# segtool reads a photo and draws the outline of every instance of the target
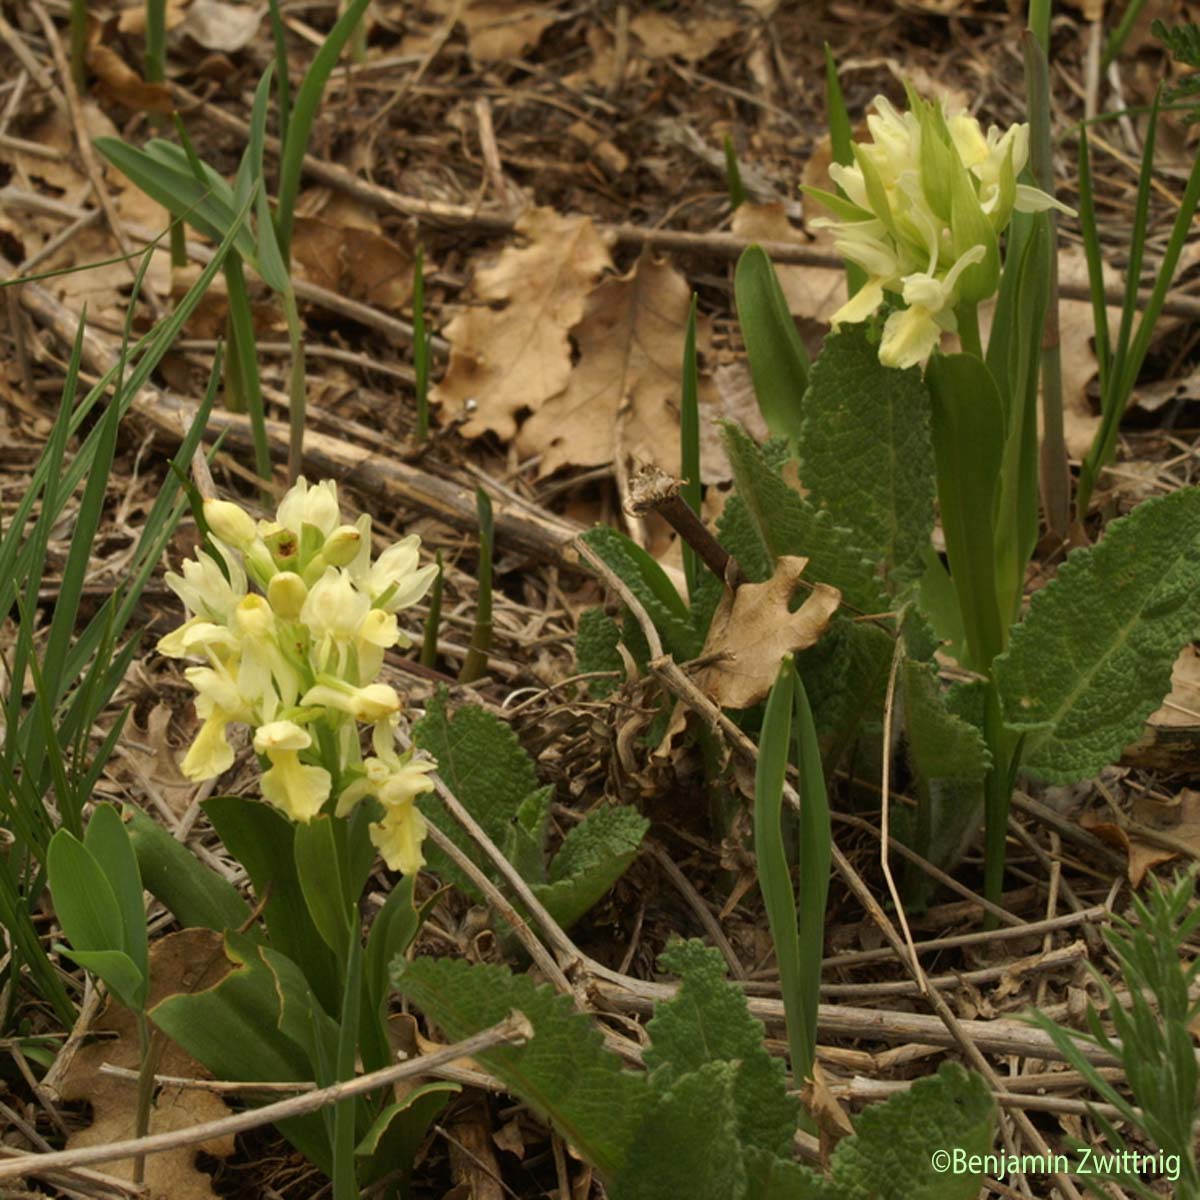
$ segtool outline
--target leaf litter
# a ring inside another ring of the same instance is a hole
[[[1021,84],[1001,48],[1013,30],[979,3],[887,5],[836,1],[817,14],[770,3],[634,11],[625,30],[611,16],[547,5],[439,1],[423,4],[376,3],[367,62],[334,77],[311,148],[321,162],[354,165],[380,185],[454,210],[448,223],[317,191],[297,228],[297,257],[311,278],[382,311],[408,313],[412,245],[425,244],[431,319],[450,356],[435,368],[434,402],[443,428],[421,466],[469,491],[482,472],[550,521],[572,513],[621,525],[622,480],[641,461],[678,474],[678,402],[684,326],[692,290],[700,294],[703,411],[716,416],[745,401],[727,258],[701,249],[649,250],[612,232],[627,223],[823,247],[819,232],[788,218],[788,208],[745,205],[730,215],[718,162],[723,133],[733,132],[746,166],[766,174],[785,196],[822,156],[821,42],[829,40],[846,73],[850,111],[860,114],[876,90],[895,94],[895,67],[962,90],[999,119],[1015,119]],[[644,742],[656,716],[647,679],[635,662],[611,704],[569,698],[576,615],[605,599],[591,581],[508,550],[501,538],[492,671],[479,696],[506,713],[567,811],[655,784],[645,804],[704,906],[718,909],[726,893],[719,853],[697,813],[698,768],[690,751],[650,765]],[[310,353],[346,356],[314,379],[315,427],[348,440],[361,462],[404,445],[411,425],[410,350],[336,312],[308,309]],[[1132,768],[1149,774],[1168,801],[1143,802],[1134,775],[1109,780],[1129,821],[1111,823],[1133,879],[1171,855],[1195,855],[1194,668],[1180,662],[1172,695],[1148,727],[1173,753]],[[249,88],[272,53],[263,4],[169,3],[171,77],[244,121]],[[675,928],[699,933],[704,915],[643,857],[602,916],[577,932],[589,952],[651,979],[656,951]],[[84,208],[93,203],[69,122],[43,93],[26,87],[0,146],[10,188]],[[188,720],[177,682],[143,654],[122,695],[154,748],[134,772],[115,761],[97,794],[152,805],[146,792],[161,787],[176,818],[195,803],[160,757]],[[448,618],[438,670],[451,679],[475,609],[474,542],[409,493],[371,491],[364,483],[358,501],[445,552]],[[6,513],[45,431],[46,396],[25,391],[15,362],[6,364],[0,461]],[[1095,418],[1095,369],[1085,300],[1062,305],[1069,448],[1078,453]],[[797,633],[780,581],[766,584],[759,636],[704,649],[753,661],[753,684],[700,675],[718,696],[760,694],[768,659]],[[485,1104],[478,1120],[500,1144],[499,1173],[521,1196],[556,1187],[554,1172],[527,1167],[548,1144],[532,1120],[519,1131]],[[893,1052],[833,1037],[822,1071],[834,1096],[855,1070],[897,1081],[927,1072],[915,1044]],[[49,282],[74,311],[86,300],[97,329],[118,330],[128,301],[129,271],[119,264]],[[779,272],[790,309],[818,341],[843,283],[840,269],[787,263]],[[145,500],[168,469],[161,435],[133,425],[123,435],[113,491]],[[498,956],[478,909],[448,894],[422,951]],[[474,101],[493,104],[497,159],[530,201],[525,214],[498,235],[492,203]],[[1073,869],[1068,832],[1107,815],[1097,791],[1082,789],[1064,805],[1062,868],[1082,902],[1102,901],[1112,879]],[[723,912],[720,928],[743,965],[771,967],[754,890]],[[1081,982],[1063,970],[998,990],[988,1001],[998,1015],[1067,998]],[[905,978],[879,958],[870,969],[835,964],[827,977],[884,1013],[906,1006],[870,990]],[[89,133],[147,134],[136,93],[84,104]],[[64,228],[64,217],[9,207],[0,236],[31,256]],[[878,939],[852,899],[834,896],[828,949],[874,953]],[[103,46],[137,78],[144,48],[141,4],[122,8]],[[132,1115],[96,1062],[71,1084],[117,1131]],[[255,1178],[240,1194],[315,1195],[294,1158],[281,1178],[269,1164],[238,1163]],[[67,242],[43,267],[83,265],[116,252],[102,222]],[[1129,456],[1159,465],[1176,453],[1149,413],[1128,422]],[[951,966],[964,974],[1042,948],[1036,934],[1020,942],[964,947]],[[164,215],[113,174],[105,177],[122,220],[162,231]],[[918,918],[928,937],[976,928],[971,908],[948,896]],[[198,109],[188,129],[231,172],[241,141]],[[293,68],[308,62],[324,14],[297,10],[288,31]],[[1166,330],[1153,383],[1188,374],[1186,336]],[[1128,212],[1129,176],[1110,158],[1098,170],[1108,213]],[[30,366],[48,391],[60,381],[62,347],[45,338]],[[171,376],[201,390],[209,349],[187,348]],[[447,1191],[454,1171],[436,1138],[420,1170]],[[181,1154],[166,1195],[209,1186]],[[173,615],[173,599],[151,589],[145,600],[149,627]],[[1190,440],[1195,405],[1184,397],[1167,433]],[[1126,75],[1128,103],[1147,102],[1154,72]],[[1009,896],[1027,921],[1047,912],[1045,893]],[[165,249],[156,253],[150,280],[159,296],[172,294]],[[222,488],[238,488],[240,464],[223,452],[214,461]],[[1194,480],[1187,460],[1159,470],[1160,488]],[[377,70],[377,60],[414,49],[431,61]],[[877,845],[845,843],[861,871],[872,871]],[[222,333],[223,311],[188,332],[200,344]],[[692,149],[659,131],[663,117],[690,128]],[[958,1004],[974,1006],[990,985],[963,982]],[[264,351],[265,374],[282,385],[286,360]],[[1115,472],[1106,501],[1119,510],[1130,498]],[[197,844],[218,862],[222,853],[201,820]],[[425,707],[431,687],[409,676],[415,709]],[[104,545],[114,555],[129,542],[115,522]],[[564,1169],[586,1188],[586,1172],[567,1154]],[[1078,282],[1078,261],[1065,252],[1063,279]],[[89,1045],[115,1062],[120,1039]],[[1072,43],[1060,69],[1083,74]],[[50,569],[65,559],[64,538],[55,536]],[[165,701],[176,713],[173,730],[154,707]],[[719,509],[720,489],[709,486],[705,511]],[[18,36],[37,39],[36,28],[19,19]],[[706,456],[705,483],[722,478]],[[53,152],[30,153],[20,138]]]

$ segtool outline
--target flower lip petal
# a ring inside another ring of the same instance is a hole
[[[260,726],[255,732],[254,743],[255,750],[259,753],[269,754],[274,751],[296,751],[310,747],[312,743],[312,737],[303,727],[289,720],[280,720]]]

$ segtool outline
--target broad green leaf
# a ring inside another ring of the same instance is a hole
[[[649,821],[628,805],[598,809],[570,831],[549,867],[548,883],[534,887],[535,894],[564,928],[569,928],[605,895],[636,858],[642,839],[649,827]]]
[[[656,1084],[660,1074],[673,1081],[710,1062],[727,1062],[734,1066],[733,1097],[740,1145],[760,1147],[776,1154],[788,1155],[796,1129],[800,1103],[787,1095],[784,1062],[770,1055],[765,1047],[763,1023],[750,1015],[743,992],[726,979],[721,953],[694,939],[670,944],[659,957],[660,967],[681,976],[681,985],[674,997],[657,1005],[653,1019],[645,1027],[652,1040],[644,1056]]]
[[[92,852],[68,831],[60,829],[51,840],[47,854],[49,882],[59,924],[74,949],[85,951],[123,951],[126,946],[121,908],[112,887]]]
[[[443,1081],[420,1083],[401,1100],[386,1107],[374,1121],[355,1149],[355,1154],[365,1160],[359,1167],[360,1182],[365,1186],[398,1169],[401,1173],[399,1195],[406,1195],[412,1166],[433,1122],[461,1089],[459,1084]]]
[[[402,878],[391,891],[372,923],[367,939],[364,966],[368,994],[374,1007],[378,1010],[387,998],[388,972],[392,960],[405,954],[417,934],[426,906],[417,907],[414,899],[416,875],[409,875]]]
[[[342,865],[334,832],[334,818],[323,812],[306,823],[294,825],[294,852],[297,878],[312,922],[324,941],[344,965],[352,942],[351,913],[346,904]]]
[[[263,957],[267,951],[243,937],[232,935],[225,938],[226,952],[235,968],[213,987],[201,991],[171,995],[158,1003],[149,1013],[156,1026],[209,1069],[217,1079],[252,1081],[312,1080],[314,1074],[307,1050],[281,1030],[281,1006],[288,998],[280,992],[282,973],[277,954],[273,971]],[[319,1113],[280,1121],[276,1127],[300,1150],[328,1174],[332,1166],[331,1148]]]
[[[687,606],[662,568],[648,553],[630,539],[611,527],[599,526],[583,534],[583,539],[626,584],[645,608],[659,633],[666,650],[682,662],[699,656],[703,646],[703,635],[696,629]]]
[[[336,1012],[338,1000],[336,959],[319,934],[311,918],[297,874],[294,851],[295,825],[267,804],[238,796],[220,796],[204,801],[202,806],[229,852],[245,867],[258,898],[263,902],[262,913],[273,948],[299,964],[305,976],[312,982],[328,1012]]]
[[[936,1075],[917,1080],[908,1090],[865,1110],[856,1121],[856,1134],[839,1142],[832,1159],[832,1180],[849,1200],[971,1200],[978,1194],[982,1176],[966,1172],[934,1171],[931,1160],[932,1149],[961,1150],[968,1156],[986,1154],[993,1149],[995,1105],[984,1079],[953,1063],[944,1063]]]
[[[934,355],[925,374],[932,401],[932,431],[937,469],[937,491],[952,579],[955,588],[972,667],[986,673],[1005,642],[997,598],[994,514],[996,483],[1000,473],[1005,437],[1001,400],[986,366],[971,354]]]
[[[480,1053],[477,1058],[516,1095],[549,1120],[584,1159],[610,1178],[621,1170],[636,1132],[642,1123],[648,1091],[643,1077],[624,1071],[618,1058],[604,1047],[601,1035],[592,1022],[573,1008],[571,999],[499,966],[423,958],[409,964],[399,959],[393,965],[393,980],[397,989],[440,1026],[450,1040],[459,1040],[488,1028],[518,1009],[533,1024],[534,1036],[522,1047],[500,1047]]]
[[[121,914],[124,937],[123,947],[143,980],[149,978],[148,946],[143,888],[137,860],[126,827],[118,810],[112,804],[99,804],[94,810],[84,835],[84,845],[93,856],[112,887]]]
[[[230,882],[205,865],[162,826],[131,804],[125,808],[129,832],[144,887],[168,908],[182,927],[205,927],[219,932],[242,927],[250,917],[250,908]]]
[[[1144,722],[1169,692],[1171,669],[1180,647],[1200,635],[1200,489],[1188,488],[1142,503],[1130,515],[1111,522],[1099,545],[1073,550],[1052,582],[1033,596],[1026,620],[1014,631],[1009,651],[996,661],[995,672],[1007,725],[1028,735],[1022,763],[1047,781],[1066,783],[1089,777],[1118,758],[1122,749],[1140,734]]]
[[[794,439],[800,436],[802,402],[808,382],[809,360],[770,259],[760,246],[752,245],[741,254],[735,273],[735,296],[739,321],[750,364],[757,402],[772,436]]]
[[[662,1088],[652,1079],[652,1097],[626,1164],[611,1192],[614,1200],[738,1200],[746,1196],[746,1179],[742,1158],[734,1094],[736,1067],[732,1064],[714,1060],[683,1076],[663,1080]]]
[[[125,1006],[135,1012],[141,1012],[145,1006],[148,987],[148,978],[130,956],[121,950],[70,950],[63,952],[85,969],[102,980]]]
[[[592,679],[587,682],[587,691],[593,699],[604,699],[619,688],[625,673],[624,661],[617,648],[620,640],[620,627],[599,608],[584,610],[579,619],[575,647],[577,672],[581,674],[596,672],[614,672],[616,677],[609,679]]]
[[[800,476],[815,507],[829,510],[837,523],[851,529],[856,543],[900,582],[912,581],[922,570],[922,554],[929,544],[933,523],[934,461],[930,430],[930,399],[919,369],[899,371],[880,365],[877,346],[868,339],[865,325],[853,325],[828,336],[811,373],[799,439]]]
[[[791,487],[773,467],[765,454],[740,427],[727,423],[724,427],[724,439],[740,497],[763,544],[773,556],[794,555],[810,558],[805,579],[829,584],[841,590],[844,604],[865,615],[889,611],[890,604],[882,587],[876,566],[830,512],[818,510]]]

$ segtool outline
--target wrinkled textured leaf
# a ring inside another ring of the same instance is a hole
[[[534,765],[510,727],[478,706],[464,705],[451,715],[448,710],[448,694],[442,689],[429,701],[425,716],[413,727],[413,741],[437,759],[439,772],[451,790],[499,847],[509,842],[510,824],[525,798],[539,786]],[[495,870],[484,860],[473,840],[447,812],[435,795],[425,795],[418,800],[423,812],[472,859],[491,875]],[[426,852],[433,869],[474,894],[474,888],[458,869],[432,846],[427,845]]]
[[[799,449],[800,474],[813,505],[831,511],[836,521],[853,531],[855,541],[900,582],[918,577],[933,525],[934,462],[930,428],[930,398],[919,370],[897,371],[879,364],[878,346],[868,341],[865,325],[854,325],[829,335],[814,366],[805,396]]]
[[[774,557],[791,555],[809,558],[808,576],[812,581],[828,584],[841,590],[844,604],[864,614],[886,612],[890,606],[875,567],[864,550],[856,546],[847,530],[839,526],[830,512],[818,510],[785,481],[760,448],[738,427],[726,424],[725,441],[738,490],[761,541]]]
[[[563,926],[569,928],[606,894],[636,858],[641,841],[649,827],[649,821],[629,806],[600,809],[571,830],[550,866],[548,883],[534,889],[539,899]]]
[[[692,1200],[741,1200],[745,1195],[745,1172],[737,1134],[734,1098],[736,1068],[730,1063],[713,1061],[660,1087],[652,1083],[652,1102],[645,1114],[627,1164],[612,1191],[613,1200],[676,1200],[684,1196]]]
[[[574,1010],[569,998],[498,966],[422,958],[410,963],[398,958],[392,967],[395,987],[434,1020],[451,1040],[459,1040],[485,1029],[518,1010],[533,1024],[534,1036],[522,1047],[497,1047],[478,1055],[479,1060],[517,1095],[550,1121],[586,1160],[609,1176],[620,1170],[644,1113],[647,1091],[643,1078],[623,1070],[619,1059],[604,1047],[600,1033],[588,1018]]]
[[[968,1156],[990,1152],[993,1143],[995,1104],[984,1080],[954,1063],[944,1063],[936,1075],[915,1081],[910,1089],[864,1111],[856,1123],[856,1134],[839,1143],[832,1160],[832,1179],[849,1200],[969,1200],[978,1194],[982,1176],[966,1173],[936,1172],[931,1165],[931,1149],[963,1149]]]
[[[949,708],[933,669],[927,664],[907,659],[901,669],[900,678],[904,707],[906,732],[910,762],[920,777],[926,781],[937,780],[976,782],[983,780],[990,765],[990,757],[979,728],[955,713]]]
[[[658,1004],[647,1029],[652,1041],[644,1060],[656,1083],[660,1074],[671,1081],[712,1062],[726,1062],[736,1066],[732,1089],[740,1144],[759,1147],[777,1154],[788,1154],[795,1131],[800,1104],[787,1095],[784,1062],[771,1056],[765,1048],[763,1023],[750,1015],[742,991],[726,979],[722,954],[695,939],[671,944],[660,954],[660,966],[681,976],[681,988],[671,1000]]]
[[[587,682],[588,693],[595,699],[603,699],[618,689],[624,674],[624,663],[617,648],[620,638],[620,627],[599,608],[587,610],[581,614],[578,624],[576,642],[576,668],[580,674],[601,671],[616,672],[618,677],[611,679],[594,679]]]
[[[1062,784],[1089,777],[1118,758],[1123,747],[1141,734],[1143,724],[1169,690],[1172,666],[1181,646],[1200,635],[1200,489],[1188,488],[1145,502],[1127,516],[1112,522],[1099,545],[1073,550],[1053,581],[1033,597],[1026,619],[1014,631],[1008,651],[996,661],[995,671],[1007,723],[1028,734],[1023,765],[1045,779]]]

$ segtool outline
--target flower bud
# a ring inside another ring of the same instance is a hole
[[[300,576],[291,571],[282,571],[272,577],[267,588],[267,594],[270,604],[276,615],[285,620],[295,620],[299,618],[301,610],[308,595],[308,590]]]
[[[357,557],[362,536],[354,525],[341,525],[332,532],[325,542],[321,554],[327,564],[336,567],[346,567]]]
[[[203,501],[203,511],[206,522],[217,538],[238,549],[244,549],[255,539],[256,529],[254,520],[239,506],[231,502],[210,498]]]

